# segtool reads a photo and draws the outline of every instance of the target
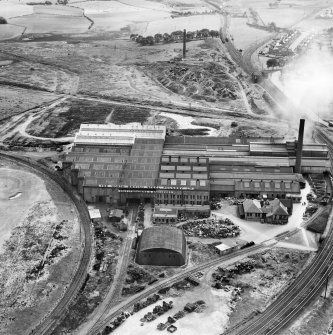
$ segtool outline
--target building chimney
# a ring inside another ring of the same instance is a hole
[[[303,147],[304,131],[305,119],[300,119],[299,130],[297,145],[296,150],[296,155],[295,172],[297,173],[301,173],[302,152]]]
[[[187,58],[186,57],[186,29],[184,29],[183,34],[183,59]]]

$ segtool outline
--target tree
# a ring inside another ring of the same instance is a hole
[[[138,35],[135,40],[136,42],[141,44],[142,38],[143,40],[143,36],[139,35]]]
[[[158,33],[154,35],[155,44],[156,43],[160,43],[163,39],[163,38],[162,34]]]
[[[4,17],[0,16],[0,24],[7,24],[7,21]]]
[[[267,67],[268,68],[274,67],[273,68],[278,66],[279,64],[277,59],[268,59],[266,63]]]
[[[285,66],[286,62],[286,60],[282,58],[278,60],[278,66],[282,67]]]
[[[147,36],[146,38],[148,46],[149,45],[154,45],[155,41],[153,36]]]
[[[189,31],[187,32],[186,33],[186,39],[189,40],[193,40],[195,35],[194,32]]]
[[[210,30],[210,32],[209,32],[211,37],[219,37],[219,32],[216,30]]]
[[[170,42],[171,38],[171,37],[168,33],[164,33],[163,36],[164,43],[165,42],[167,42],[165,43]]]

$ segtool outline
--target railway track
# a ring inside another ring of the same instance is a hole
[[[281,295],[261,314],[255,317],[250,321],[237,325],[231,329],[224,333],[224,335],[254,335],[265,334],[270,335],[277,334],[283,329],[302,312],[304,308],[310,304],[321,292],[326,281],[333,273],[333,211],[331,211],[329,218],[330,227],[328,235],[318,252],[315,258],[311,263]],[[317,127],[315,131],[315,138],[328,145],[331,162],[333,162],[333,142],[322,128]]]
[[[331,225],[329,236],[324,242],[316,257],[311,263],[296,279],[263,313],[249,321],[241,325],[237,325],[232,329],[224,333],[224,335],[247,335],[270,334],[276,334],[300,313],[321,291],[326,280],[333,272],[333,226]],[[332,211],[329,220],[332,221],[333,213]]]
[[[44,318],[35,329],[30,332],[29,335],[50,335],[55,328],[65,316],[70,304],[74,299],[82,286],[85,280],[90,263],[93,245],[93,239],[92,228],[88,211],[84,202],[73,188],[67,182],[67,181],[46,167],[39,164],[35,161],[15,156],[4,152],[0,152],[0,157],[26,167],[36,173],[43,176],[43,178],[59,185],[62,189],[71,199],[74,203],[78,211],[84,239],[80,263],[79,263],[74,275],[72,281],[56,305]]]
[[[94,314],[99,315],[96,321],[92,320],[92,325],[88,331],[88,334],[96,334],[95,325],[104,320],[109,312],[110,309],[115,306],[119,300],[126,275],[129,259],[130,254],[133,241],[133,237],[130,236],[130,231],[128,231],[128,235],[124,243],[123,248],[121,251],[122,257],[120,267],[115,276],[113,281],[114,285],[111,285],[110,289],[102,304],[100,308],[98,308]],[[138,206],[131,206],[130,209],[132,212],[131,226],[128,228],[135,230],[135,221],[138,209]]]
[[[191,275],[193,275],[199,271],[202,271],[218,265],[223,262],[231,260],[245,255],[257,253],[262,250],[268,247],[262,244],[261,244],[244,249],[240,250],[236,252],[225,256],[221,258],[215,259],[206,263],[186,270],[180,274],[174,276],[152,286],[146,291],[139,293],[120,304],[109,311],[109,315],[105,318],[101,318],[95,325],[93,329],[87,334],[91,335],[95,335],[100,334],[103,330],[112,320],[118,316],[124,311],[129,310],[134,304],[164,288],[168,287],[181,280],[182,280]]]

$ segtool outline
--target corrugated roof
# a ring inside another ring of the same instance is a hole
[[[173,251],[182,254],[185,259],[186,241],[185,236],[182,230],[174,227],[162,226],[152,227],[144,229],[141,236],[140,247],[140,252],[155,249],[165,249]]]

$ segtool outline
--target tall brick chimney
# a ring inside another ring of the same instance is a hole
[[[304,133],[305,119],[300,119],[299,127],[299,131],[297,145],[296,150],[296,155],[295,172],[297,173],[301,173],[302,154],[303,145]]]
[[[183,35],[183,59],[187,58],[186,57],[186,31],[184,28]]]

